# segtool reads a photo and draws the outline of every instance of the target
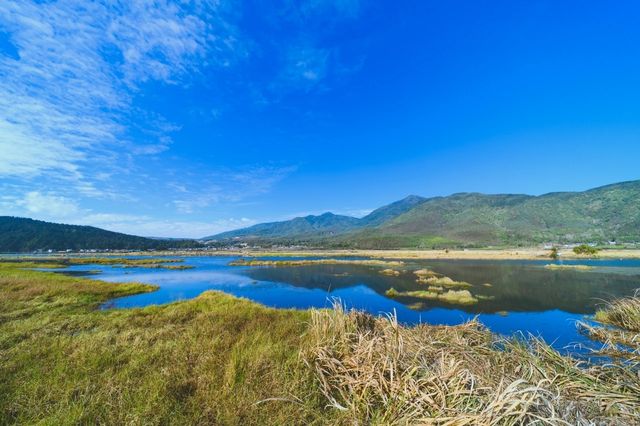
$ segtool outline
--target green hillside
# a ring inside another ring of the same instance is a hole
[[[604,242],[614,240],[621,242],[640,242],[640,180],[610,185],[582,192],[551,193],[539,196],[505,194],[489,195],[474,193],[460,193],[445,197],[425,198],[412,196],[378,209],[361,219],[328,214],[275,223],[260,225],[211,237],[217,241],[232,238],[239,240],[251,240],[258,243],[300,243],[318,246],[365,248],[428,248],[499,245],[507,246],[544,243]],[[314,222],[324,216],[324,221]]]
[[[466,193],[429,199],[407,212],[379,226],[346,236],[341,240],[357,247],[382,247],[394,246],[421,247],[457,245],[512,245],[551,242],[565,243],[584,242],[602,242],[613,240],[620,242],[640,242],[640,181],[610,185],[579,193],[552,193],[536,197],[524,195],[486,195],[474,193]]]
[[[0,252],[25,252],[37,250],[65,250],[96,249],[100,250],[109,249],[160,249],[194,247],[201,245],[191,240],[170,240],[152,239],[113,232],[89,226],[81,226],[52,223],[24,218],[1,216],[0,221]]]

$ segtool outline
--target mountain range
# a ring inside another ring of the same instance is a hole
[[[640,242],[640,180],[609,185],[582,192],[559,192],[536,196],[517,194],[488,195],[477,193],[459,193],[444,197],[427,198],[411,196],[375,210],[363,219],[326,213],[321,215],[301,217],[286,221],[261,224],[204,238],[208,240],[222,242],[251,242],[255,244],[303,244],[324,247],[365,248],[424,248],[528,245],[547,242],[559,243],[602,242],[613,240],[621,242]]]
[[[543,243],[602,243],[614,240],[621,243],[640,243],[640,181],[631,181],[604,186],[582,192],[560,192],[541,195],[458,193],[449,196],[426,198],[413,195],[377,209],[362,218],[327,213],[296,218],[285,221],[264,223],[195,240],[169,240],[146,238],[108,231],[93,227],[49,223],[25,218],[0,217],[0,252],[19,252],[43,249],[63,250],[96,249],[155,249],[200,247],[201,243],[226,246],[241,243],[264,246],[281,245],[304,245],[309,247],[378,249],[387,248],[440,248],[531,245]]]

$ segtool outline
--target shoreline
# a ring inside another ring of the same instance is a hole
[[[97,253],[54,253],[32,254],[0,254],[0,258],[65,258],[71,256],[110,257],[135,256],[184,256],[189,257],[204,256],[217,257],[230,256],[249,257],[253,258],[260,257],[359,257],[375,259],[418,260],[550,260],[550,250],[535,248],[514,248],[510,249],[475,249],[453,250],[403,250],[399,249],[381,250],[349,250],[345,249],[335,250],[260,250],[256,249],[240,250],[182,250],[160,251],[140,251]],[[570,249],[558,250],[559,260],[592,260],[615,259],[640,259],[640,249],[603,249],[594,256],[584,255],[577,255]]]

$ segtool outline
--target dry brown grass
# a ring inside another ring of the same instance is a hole
[[[597,326],[584,322],[579,323],[580,330],[594,340],[605,343],[600,353],[612,357],[621,358],[640,366],[640,289],[633,296],[610,301],[604,308],[597,311],[594,318],[598,322],[606,326]]]
[[[600,310],[596,313],[596,320],[600,322],[612,325],[636,333],[640,333],[640,290],[637,290],[634,296],[615,300],[609,303],[604,309]]]
[[[620,364],[601,366],[587,366],[572,358],[563,356],[538,339],[516,340],[499,340],[475,321],[454,327],[424,325],[409,327],[400,326],[394,317],[378,318],[359,312],[345,312],[339,305],[333,310],[312,311],[308,335],[308,347],[302,354],[304,360],[313,371],[329,407],[343,413],[344,423],[355,424],[517,425],[524,424],[638,424],[640,420],[640,381],[637,372]]]

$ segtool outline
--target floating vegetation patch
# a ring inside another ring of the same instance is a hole
[[[144,264],[124,265],[125,268],[144,268],[157,269],[178,270],[183,270],[194,269],[195,267],[191,265],[168,265],[156,263],[150,263],[148,264]],[[114,265],[115,268],[119,265]]]
[[[56,260],[62,263],[74,265],[91,264],[111,265],[140,266],[148,267],[150,265],[173,263],[180,263],[184,262],[184,259],[173,259],[151,258],[136,258],[136,259],[112,257],[105,257],[101,258],[95,257],[70,257],[58,259]]]
[[[72,265],[109,265],[115,268],[119,267],[130,268],[150,268],[179,270],[194,269],[193,265],[183,265],[184,259],[144,258],[138,258],[100,257],[53,257],[44,259],[34,264],[34,260],[29,258],[21,259],[15,262],[24,267],[53,268],[63,268]]]
[[[381,274],[389,276],[399,276],[400,274],[400,272],[396,270],[392,269],[384,269],[380,271],[380,275]]]
[[[441,301],[452,304],[463,305],[474,304],[478,302],[478,299],[471,294],[468,290],[449,290],[445,292],[439,291],[424,290],[408,291],[398,291],[393,288],[391,288],[385,292],[386,296],[393,298],[407,297]]]
[[[431,276],[433,277],[420,278],[416,281],[421,284],[426,284],[431,286],[454,287],[472,287],[472,285],[466,282],[452,280],[450,277],[443,276],[437,277],[439,276]]]
[[[377,266],[395,267],[404,265],[403,261],[392,261],[369,259],[317,259],[291,260],[258,260],[238,259],[229,263],[230,266],[264,266],[281,267],[294,266],[317,265],[354,265]]]
[[[453,287],[473,287],[467,282],[456,281],[448,277],[426,268],[424,269],[417,270],[413,272],[417,277],[416,282],[420,284],[425,284],[430,286]]]
[[[440,275],[431,270],[427,269],[421,269],[419,270],[414,271],[414,274],[419,278],[426,278]]]
[[[555,270],[567,270],[586,271],[594,269],[594,267],[593,266],[585,265],[568,265],[552,264],[548,264],[544,266],[546,269]]]

